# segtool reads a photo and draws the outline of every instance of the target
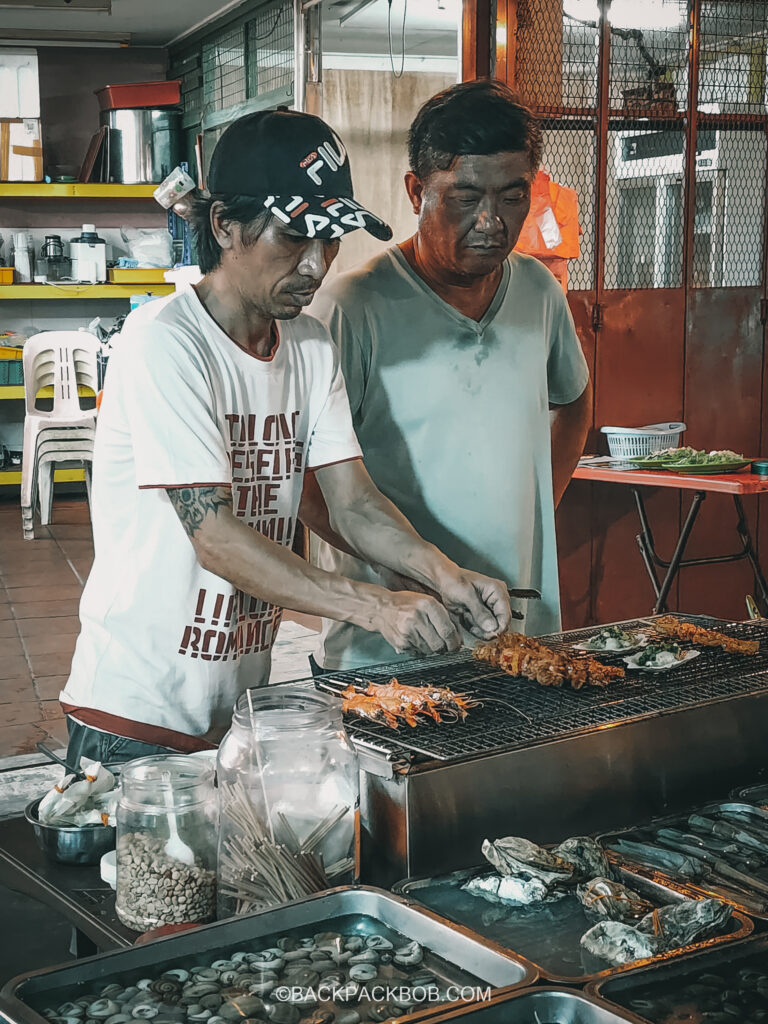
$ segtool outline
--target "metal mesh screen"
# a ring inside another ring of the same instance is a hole
[[[580,241],[580,256],[569,261],[568,274],[569,288],[573,290],[589,290],[594,286],[595,238],[595,226],[596,212],[594,183],[596,175],[596,137],[591,120],[568,118],[551,118],[542,120],[544,146],[542,160],[542,166],[557,183],[573,188],[577,192],[579,203],[579,223],[583,231]]]
[[[707,145],[697,145],[697,158],[693,261],[693,284],[697,287],[722,287],[761,284],[763,251],[763,220],[765,213],[766,144],[764,117],[766,113],[766,53],[768,37],[768,4],[763,0],[748,2],[711,2],[702,2],[700,36],[698,106],[700,135],[706,136]]]
[[[292,4],[283,0],[264,6],[247,25],[247,34],[249,58],[248,63],[248,94],[250,98],[261,97],[279,90],[292,92],[295,68],[293,11]]]
[[[202,45],[204,106],[206,111],[222,111],[244,101],[247,96],[247,87],[245,37],[244,27],[240,26],[220,33]]]
[[[550,0],[520,0],[517,11],[516,86],[525,102],[541,110],[557,110],[561,108],[578,111],[595,108],[597,101],[598,34],[596,22],[578,14],[578,6],[575,14],[563,10],[563,6]]]
[[[724,0],[703,0],[701,11],[698,109],[724,113],[746,113],[761,114],[766,112],[766,37],[768,14],[768,4],[763,0],[743,0],[739,2]]]
[[[683,193],[685,138],[682,129],[673,122],[650,130],[638,121],[637,126],[610,129],[607,162],[605,232],[605,287],[614,289],[667,288],[681,287],[683,280]]]
[[[607,155],[605,231],[605,287],[619,289],[680,287],[683,282],[683,185],[685,169],[685,135],[679,115],[687,103],[688,34],[687,29],[687,3],[675,1],[667,5],[667,16],[675,27],[657,30],[622,27],[634,24],[623,0],[611,7],[609,98],[612,116]]]

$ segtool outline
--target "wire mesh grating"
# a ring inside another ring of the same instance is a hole
[[[545,139],[544,166],[556,180],[577,190],[582,228],[581,256],[569,264],[570,289],[677,289],[689,282],[697,289],[761,285],[763,268],[768,116],[768,0],[701,0],[700,34],[692,37],[693,0],[612,0],[606,15],[608,138],[605,156],[606,181],[601,210],[595,209],[595,188],[599,176],[596,155],[599,107],[599,73],[602,60],[601,25],[591,0],[520,0],[517,9],[514,83],[522,98],[542,116]],[[688,112],[693,69],[691,38],[698,40],[698,122],[690,123]],[[596,280],[595,246],[599,223],[604,222],[602,280]],[[689,139],[696,126],[695,174],[685,165]],[[695,201],[687,203],[687,178],[694,179]]]
[[[455,691],[469,693],[482,702],[482,707],[472,710],[464,722],[438,724],[427,720],[412,728],[402,724],[396,732],[382,724],[345,715],[345,725],[353,739],[377,748],[395,760],[421,758],[450,761],[526,746],[638,718],[679,710],[768,688],[768,623],[740,623],[723,629],[732,636],[761,639],[761,649],[756,656],[740,656],[717,649],[699,648],[701,655],[666,674],[636,672],[605,688],[586,687],[581,690],[545,687],[526,679],[512,677],[489,664],[477,661],[467,649],[450,655],[370,667],[364,671],[328,673],[314,681],[318,688],[337,693],[346,686],[363,686],[369,682],[386,682],[394,676],[403,684],[448,686]],[[600,627],[591,628],[539,638],[546,645],[563,652],[599,631]],[[649,628],[646,621],[632,620],[623,624],[628,628]],[[620,655],[599,655],[607,663],[620,664]]]

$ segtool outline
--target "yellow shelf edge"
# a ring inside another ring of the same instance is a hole
[[[0,183],[0,198],[60,198],[89,199],[106,198],[130,200],[135,199],[152,199],[156,184],[127,185],[91,183],[33,183],[17,182],[15,183]]]
[[[147,292],[159,295],[168,295],[174,290],[174,286],[166,283],[144,282],[136,282],[129,284],[35,284],[0,285],[0,299],[14,300],[34,299],[57,300],[67,299],[128,298],[134,294]]]
[[[25,395],[24,385],[0,385],[0,400],[5,399],[23,399]],[[96,394],[91,388],[82,385],[78,387],[78,397],[84,397],[95,398]],[[36,398],[52,398],[54,393],[53,386],[47,386],[40,389],[37,394]]]
[[[54,482],[81,482],[85,480],[85,474],[83,469],[62,469],[54,471]],[[20,485],[22,477],[21,470],[11,469],[0,470],[0,485]]]

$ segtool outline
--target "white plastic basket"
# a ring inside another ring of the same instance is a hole
[[[613,458],[628,459],[649,455],[656,451],[679,446],[680,435],[686,430],[686,424],[679,422],[657,423],[637,428],[603,426],[600,431],[606,435],[610,454]]]

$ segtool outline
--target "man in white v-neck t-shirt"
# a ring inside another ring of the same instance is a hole
[[[61,702],[68,716],[70,765],[84,754],[102,761],[123,760],[161,750],[194,751],[215,746],[229,727],[233,704],[246,688],[268,683],[271,650],[283,608],[348,619],[364,629],[380,630],[399,649],[426,653],[457,648],[459,637],[453,620],[462,620],[480,636],[493,636],[509,623],[509,608],[503,584],[460,568],[423,540],[373,485],[361,462],[336,348],[321,323],[303,314],[338,250],[340,235],[362,226],[382,239],[392,236],[389,227],[354,201],[348,162],[341,142],[320,119],[290,111],[251,114],[234,123],[219,140],[209,171],[210,196],[195,199],[191,213],[203,278],[198,285],[128,319],[110,365],[97,427],[92,508],[95,560],[81,601],[81,632]],[[290,550],[306,468],[313,469],[337,530],[361,556],[413,576],[438,596],[390,592],[309,566]]]
[[[415,236],[323,286],[312,308],[338,343],[354,424],[372,480],[424,537],[461,564],[506,581],[511,587],[537,590],[543,596],[518,608],[524,620],[514,627],[533,636],[561,629],[554,511],[582,451],[591,415],[591,391],[587,367],[563,291],[540,262],[512,251],[529,210],[531,183],[541,155],[541,134],[534,117],[501,82],[477,81],[449,88],[428,101],[414,119],[409,138],[410,169],[404,182],[419,224]],[[382,635],[360,630],[353,623],[326,620],[315,658],[328,671],[396,660],[398,654]],[[301,519],[323,538],[317,564],[361,581],[401,587],[404,582],[356,557],[328,528],[319,491],[308,473]]]

